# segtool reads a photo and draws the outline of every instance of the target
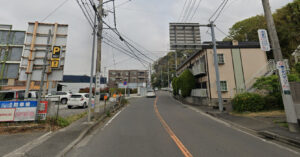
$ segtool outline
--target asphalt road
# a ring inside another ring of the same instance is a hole
[[[289,157],[300,156],[295,151],[264,140],[235,129],[211,118],[179,103],[165,93],[159,92],[156,105],[157,111],[155,105],[156,100],[153,98],[140,98],[132,99],[127,107],[118,113],[102,127],[97,130],[80,142],[67,156],[74,157],[79,157],[83,156],[96,157],[102,156],[107,157],[157,157],[161,156],[172,157],[180,156],[209,157],[260,157]]]

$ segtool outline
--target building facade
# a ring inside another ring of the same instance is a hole
[[[111,88],[118,88],[116,87],[122,88],[122,85],[125,80],[131,88],[136,88],[140,86],[144,86],[148,83],[148,79],[149,73],[148,75],[148,70],[109,70],[108,73],[108,87]]]
[[[235,41],[231,42],[217,42],[217,48],[218,64],[219,68],[222,97],[226,104],[235,94],[251,90],[252,87],[257,77],[264,76],[271,74],[274,71],[275,65],[273,60],[268,61],[267,57],[266,52],[262,51],[258,42],[240,42]],[[191,92],[192,97],[200,98],[203,103],[207,103],[210,105],[216,105],[218,97],[216,83],[216,76],[214,64],[213,51],[211,43],[204,43],[202,50],[195,53],[179,66],[177,70],[177,74],[179,75],[186,69],[190,69],[194,76],[196,80],[196,85],[195,89]]]

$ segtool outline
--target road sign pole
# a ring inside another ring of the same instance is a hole
[[[97,33],[96,28],[97,28],[96,21],[96,15],[95,13],[94,21],[93,36],[92,52],[91,62],[91,66],[90,81],[89,94],[88,109],[88,122],[92,121],[91,120],[91,102],[93,97],[92,96],[92,87],[93,83],[94,71],[94,59],[95,49],[96,33]]]
[[[43,66],[42,70],[41,79],[40,86],[38,94],[38,99],[36,111],[36,121],[38,118],[38,112],[40,104],[40,102],[42,98],[42,93],[44,85],[44,80],[46,68],[47,64],[48,56],[50,49],[50,42],[51,34],[51,30],[49,29],[47,41],[47,51],[46,49],[45,55],[43,61]]]

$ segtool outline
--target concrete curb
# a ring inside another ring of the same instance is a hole
[[[286,144],[291,145],[295,147],[300,148],[300,141],[299,141],[285,137],[279,135],[275,133],[268,131],[258,131],[257,133],[260,135],[265,137],[266,138],[271,139],[282,142]]]
[[[243,126],[225,119],[221,118],[220,118],[213,113],[203,111],[203,110],[193,107],[191,105],[182,103],[182,102],[174,98],[174,100],[175,100],[183,104],[195,109],[196,110],[198,110],[207,115],[215,118],[229,124],[230,125],[237,128],[238,129],[243,130],[255,136],[260,137],[266,139],[270,139],[275,140],[279,142],[281,142],[285,144],[299,148],[300,148],[300,141],[299,141],[285,137],[282,136],[272,132],[268,131],[257,131]]]
[[[77,144],[87,135],[99,124],[100,124],[100,122],[108,116],[104,115],[100,117],[97,121],[92,123],[92,125],[91,125],[83,131],[82,131],[78,137],[65,148],[59,153],[55,156],[57,157],[61,157],[64,156]]]
[[[23,156],[29,151],[33,148],[37,146],[45,141],[53,135],[53,133],[54,132],[50,131],[46,133],[37,138],[26,144],[5,155],[2,157],[16,157]]]
[[[107,118],[107,115],[105,114],[99,117],[101,118],[98,119],[91,125],[83,131],[81,133],[78,137],[65,148],[55,156],[58,157],[63,157],[70,151],[84,138],[92,131],[106,118]],[[123,106],[118,106],[117,108],[113,108],[110,110],[114,112],[122,108],[123,107],[125,107],[125,105],[121,105]]]

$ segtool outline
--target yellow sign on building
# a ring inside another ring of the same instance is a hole
[[[61,47],[59,46],[53,46],[52,52],[51,67],[52,68],[58,68],[59,66],[60,57],[61,51]]]

